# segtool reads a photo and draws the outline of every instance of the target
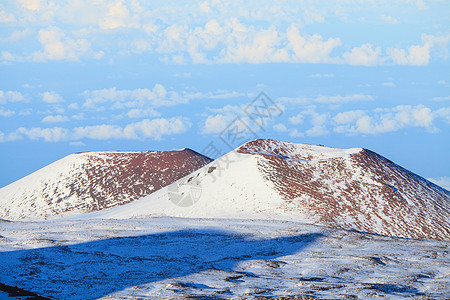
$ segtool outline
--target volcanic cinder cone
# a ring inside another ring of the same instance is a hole
[[[403,168],[376,153],[360,148],[342,149],[258,139],[247,143],[242,146],[163,189],[149,196],[124,206],[98,213],[97,217],[108,218],[120,218],[152,216],[251,218],[283,219],[379,234],[411,238],[427,238],[446,239],[450,238],[449,214],[450,206],[450,192]]]
[[[154,151],[128,152],[124,151],[90,152],[72,154],[49,165],[1,189],[0,190],[0,219],[19,220],[35,220],[58,217],[74,214],[99,210],[125,204],[146,196],[200,168],[212,160],[190,149],[184,149],[177,151]]]

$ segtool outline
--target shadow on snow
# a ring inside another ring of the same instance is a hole
[[[98,298],[129,287],[176,277],[184,276],[212,269],[231,271],[239,262],[247,260],[272,259],[296,253],[309,244],[313,243],[321,234],[305,234],[265,240],[249,238],[241,235],[212,230],[201,230],[193,229],[129,237],[112,238],[71,245],[5,252],[0,253],[0,279],[2,283],[32,291],[40,295],[59,299],[78,298],[88,299]]]

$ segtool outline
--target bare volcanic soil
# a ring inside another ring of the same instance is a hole
[[[371,151],[365,149],[343,156],[333,155],[333,148],[311,146],[311,151],[295,151],[295,144],[264,140],[256,140],[243,145],[238,152],[261,156],[257,163],[263,177],[273,185],[284,200],[282,208],[286,213],[293,211],[303,211],[318,224],[347,229],[356,229],[360,231],[412,238],[427,238],[450,239],[449,217],[450,207],[450,192],[397,165],[391,161]]]
[[[95,211],[128,203],[144,197],[165,186],[185,176],[209,163],[212,160],[190,149],[184,149],[179,151],[105,152],[89,152],[72,154],[0,190],[0,218],[12,219],[44,218],[75,211],[86,212]]]

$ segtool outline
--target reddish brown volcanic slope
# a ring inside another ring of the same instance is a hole
[[[302,211],[317,223],[336,227],[404,237],[450,239],[449,215],[450,207],[450,192],[399,166],[387,159],[371,151],[364,149],[340,157],[329,153],[331,148],[303,145],[301,149],[292,144],[268,140],[256,140],[242,146],[238,152],[260,156],[258,166],[263,177],[271,183],[285,201],[281,208],[286,213]]]
[[[76,211],[85,212],[99,210],[128,203],[148,195],[157,190],[193,172],[212,160],[189,149],[184,149],[179,151],[112,152],[89,152],[72,154],[24,178],[0,189],[0,219],[23,219],[44,218]]]

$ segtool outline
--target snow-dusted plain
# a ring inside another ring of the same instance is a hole
[[[0,222],[0,277],[3,284],[20,287],[44,297],[56,299],[162,299],[316,299],[362,299],[383,297],[387,299],[407,298],[424,299],[444,299],[450,295],[449,241],[401,239],[278,220],[210,219],[163,218],[121,219],[66,219],[37,222]]]

